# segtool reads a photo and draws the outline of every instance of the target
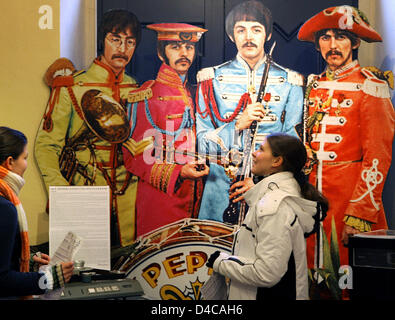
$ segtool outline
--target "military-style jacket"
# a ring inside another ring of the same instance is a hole
[[[375,229],[386,228],[386,221],[382,201],[382,193],[387,173],[391,163],[394,128],[394,111],[390,98],[389,88],[386,82],[377,78],[372,72],[365,68],[361,68],[356,60],[341,70],[337,70],[334,79],[329,79],[325,72],[320,75],[313,75],[309,77],[309,83],[306,95],[306,105],[308,117],[305,122],[305,133],[306,147],[312,151],[310,182],[318,188],[329,200],[329,210],[323,225],[329,240],[332,220],[334,218],[340,249],[341,264],[347,264],[348,259],[346,250],[340,242],[345,217],[355,217],[359,221],[365,221]],[[310,264],[314,255],[314,246],[309,238],[310,244],[309,252]]]
[[[47,109],[37,135],[35,145],[35,155],[47,189],[51,186],[80,185],[107,185],[111,186],[112,211],[116,213],[114,217],[112,233],[115,243],[120,240],[122,245],[130,245],[134,238],[134,201],[137,184],[137,178],[130,175],[123,165],[120,144],[113,144],[98,138],[91,139],[85,142],[86,131],[81,137],[81,145],[75,149],[75,157],[78,162],[85,170],[86,177],[77,172],[66,180],[60,170],[59,158],[66,141],[73,137],[81,128],[84,122],[81,110],[81,98],[86,91],[96,89],[119,102],[126,99],[131,89],[137,87],[136,81],[122,72],[117,78],[112,70],[97,59],[91,65],[87,70],[69,77],[58,86],[52,89]],[[47,125],[49,119],[52,126]]]
[[[199,152],[205,153],[226,155],[232,148],[240,151],[244,149],[243,133],[237,134],[235,128],[236,121],[242,112],[240,106],[248,93],[252,103],[256,101],[265,65],[265,57],[251,70],[248,64],[238,55],[235,59],[218,66],[204,70],[204,81],[200,85],[198,101],[199,108],[197,116],[197,135]],[[302,122],[303,104],[303,78],[300,74],[273,63],[270,67],[268,79],[265,92],[270,94],[270,102],[263,102],[267,115],[258,125],[254,149],[262,143],[266,135],[273,132],[282,132],[297,136],[295,126]],[[203,195],[199,218],[222,221],[222,214],[228,204],[230,180],[221,166],[212,163]],[[211,83],[213,94],[209,94]]]
[[[140,89],[130,94],[128,106],[131,126],[131,137],[124,146],[123,150],[125,165],[128,170],[140,178],[136,203],[137,209],[137,235],[139,236],[165,225],[195,215],[199,201],[201,189],[201,184],[190,180],[180,181],[179,176],[182,165],[194,160],[195,142],[193,103],[190,93],[175,70],[163,63],[155,80],[151,80],[143,84]]]

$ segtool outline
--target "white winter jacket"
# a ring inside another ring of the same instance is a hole
[[[314,224],[314,216],[317,211],[317,202],[311,201],[301,198],[299,185],[291,172],[281,172],[269,176],[265,178],[243,195],[250,208],[242,225],[235,238],[232,256],[222,251],[214,263],[213,269],[231,280],[228,289],[228,299],[244,300],[248,299],[257,300],[258,288],[268,288],[275,286],[283,278],[287,271],[289,262],[292,263],[292,277],[296,282],[294,286],[295,299],[308,299],[308,272],[306,256],[306,246],[304,234],[312,231]],[[294,262],[289,259],[293,254]],[[262,298],[265,298],[265,293],[264,289]]]

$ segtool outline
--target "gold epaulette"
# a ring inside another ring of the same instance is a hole
[[[129,92],[128,97],[128,101],[129,103],[133,103],[141,101],[152,98],[153,95],[151,87],[155,82],[155,80],[150,80],[146,82],[141,86],[141,87],[135,90]]]
[[[389,88],[390,86],[388,80],[384,80],[379,78],[376,74],[377,73],[379,73],[379,69],[375,68],[375,73],[369,69],[369,68],[373,68],[371,67],[367,68],[362,68],[361,71],[362,75],[366,78],[361,88],[363,92],[372,96],[380,98],[389,98],[391,97]]]
[[[386,81],[391,89],[394,89],[394,76],[392,71],[391,70],[385,71],[383,71],[378,68],[373,66],[368,66],[370,67],[365,67],[362,69],[366,69],[370,71],[379,79]]]

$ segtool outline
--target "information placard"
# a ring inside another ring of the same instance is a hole
[[[110,270],[110,190],[108,186],[51,186],[49,189],[49,245],[50,256],[52,256],[68,232],[71,231],[82,239],[81,248],[75,256],[74,260],[85,260],[85,266],[103,270]]]

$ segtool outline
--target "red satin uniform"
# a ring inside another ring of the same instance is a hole
[[[314,185],[328,198],[330,207],[323,225],[328,241],[331,241],[332,219],[336,228],[340,257],[340,265],[348,265],[348,252],[341,241],[341,236],[344,225],[344,216],[352,216],[371,223],[374,230],[387,227],[382,201],[382,193],[387,173],[391,163],[394,128],[394,109],[390,99],[389,87],[385,81],[379,79],[367,69],[361,68],[356,60],[341,70],[337,70],[334,79],[328,79],[326,73],[310,76],[308,89],[306,103],[309,117],[305,128],[308,135],[310,129],[310,143],[306,143],[306,148],[310,148],[317,157],[308,181]],[[316,236],[308,238],[308,259],[310,268],[314,267],[315,245]]]
[[[195,157],[185,155],[195,152],[194,106],[190,91],[186,88],[186,81],[183,83],[179,75],[168,65],[162,64],[156,79],[147,82],[129,96],[132,134],[128,142],[128,148],[123,147],[125,167],[131,172],[139,177],[136,205],[137,216],[136,223],[137,237],[167,224],[189,217],[196,217],[202,186],[201,181],[180,180],[179,175],[183,164],[192,161]]]

